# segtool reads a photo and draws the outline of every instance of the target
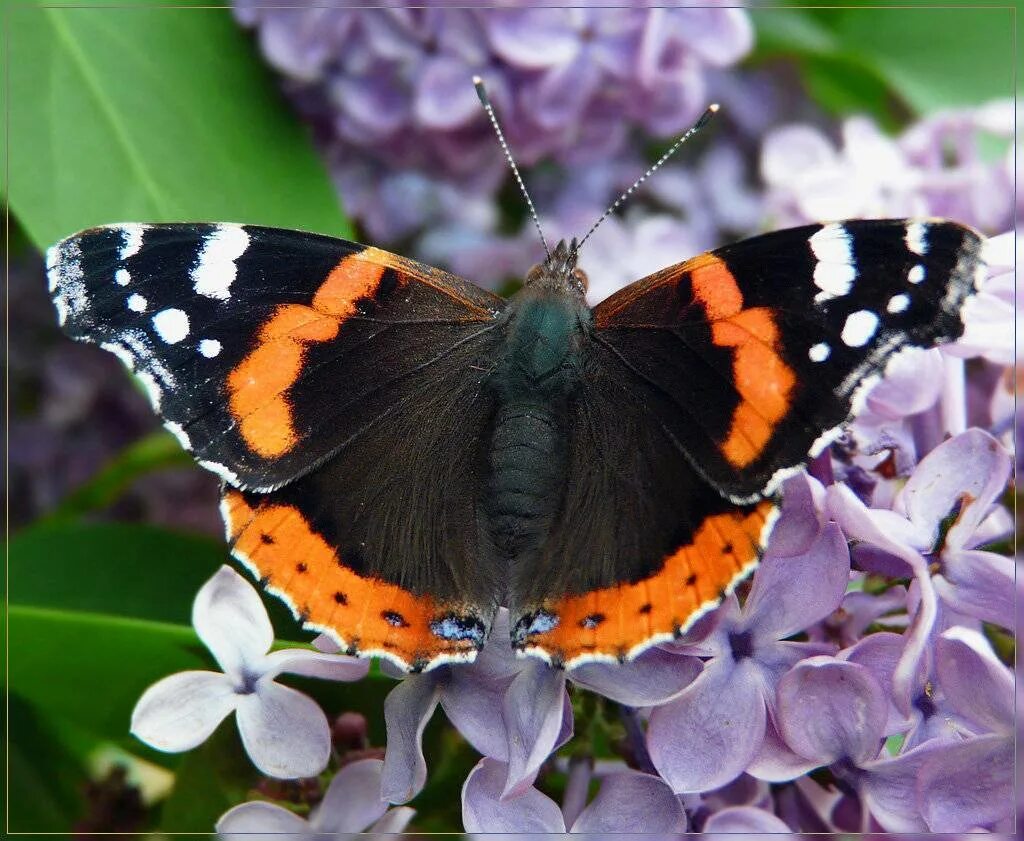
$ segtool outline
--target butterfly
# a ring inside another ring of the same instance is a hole
[[[348,653],[383,656],[412,671],[475,659],[500,604],[510,608],[513,648],[567,668],[593,660],[623,661],[679,635],[722,600],[757,564],[778,513],[776,493],[781,481],[831,442],[890,357],[904,346],[928,347],[962,334],[962,308],[983,268],[979,233],[942,220],[868,220],[804,226],[754,237],[663,269],[589,307],[575,242],[558,244],[508,300],[445,272],[373,247],[304,232],[236,224],[116,224],[79,232],[50,248],[47,258],[49,286],[64,331],[115,353],[142,382],[165,425],[200,464],[223,478],[222,512],[232,553],[309,628],[328,634]]]

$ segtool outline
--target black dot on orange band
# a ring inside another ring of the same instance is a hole
[[[579,622],[580,627],[586,629],[593,629],[605,621],[606,618],[604,614],[600,613],[594,613],[586,616]]]
[[[306,564],[302,562],[296,563],[296,571],[299,573],[303,573],[307,572],[308,568]]]
[[[734,548],[731,542],[728,542],[722,545],[722,554],[732,554]]]
[[[697,576],[694,572],[687,577],[685,581],[685,585],[689,587],[694,586],[697,580]]]
[[[334,595],[334,600],[337,604],[342,605],[348,605],[348,600],[346,596],[343,592],[337,591]]]
[[[381,612],[381,618],[391,626],[400,628],[405,627],[409,627],[409,624],[401,614],[394,611],[386,610]]]
[[[275,543],[275,539],[272,534],[267,533],[263,533],[260,535],[260,539],[263,544],[269,545]]]
[[[648,614],[653,610],[653,605],[649,602],[642,605],[637,611],[641,614]]]

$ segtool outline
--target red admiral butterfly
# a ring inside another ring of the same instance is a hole
[[[85,230],[53,246],[47,260],[51,293],[66,333],[114,352],[146,385],[155,410],[199,463],[224,478],[222,509],[233,553],[308,626],[330,634],[348,652],[384,656],[414,671],[476,657],[498,604],[510,607],[514,648],[566,667],[592,659],[626,659],[681,633],[753,570],[778,511],[771,497],[781,480],[831,441],[864,387],[897,349],[953,339],[962,333],[961,308],[980,270],[980,235],[947,221],[874,220],[813,225],[758,236],[663,269],[589,308],[575,243],[560,243],[507,300],[440,270],[373,248],[314,234],[236,224],[120,224]]]

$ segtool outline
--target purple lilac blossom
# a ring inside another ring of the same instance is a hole
[[[590,833],[668,834],[686,832],[687,818],[682,805],[669,786],[659,777],[628,770],[610,773],[603,777],[597,795],[574,817],[536,788],[528,787],[509,798],[503,792],[503,782],[508,772],[499,761],[484,757],[466,779],[462,790],[463,826],[469,832],[544,833],[559,832]]]
[[[667,138],[685,129],[708,105],[706,72],[736,64],[751,48],[753,33],[746,11],[730,8],[295,9],[239,0],[234,5],[239,23],[255,29],[265,56],[283,75],[285,88],[299,112],[314,126],[347,210],[375,244],[401,244],[418,255],[489,286],[524,274],[540,257],[539,244],[529,224],[511,235],[500,229],[497,196],[510,175],[469,79],[476,73],[484,77],[516,158],[527,169],[544,160],[560,163],[559,175],[573,201],[587,194],[586,180],[617,168],[615,183],[598,192],[584,217],[550,210],[540,172],[526,174],[543,214],[563,223],[564,235],[579,235],[645,167],[615,167],[619,161],[633,161],[634,133]],[[714,211],[721,211],[725,227],[745,230],[760,208],[755,194],[737,181],[741,164],[735,153],[722,146],[703,169],[705,200],[694,206],[677,245],[655,269],[691,256],[690,244],[703,248],[718,244],[719,236],[707,237]],[[593,278],[600,289],[613,289],[642,275],[635,272]],[[681,220],[666,217],[656,223],[662,238]],[[625,244],[625,254],[647,253],[648,241]]]
[[[284,649],[267,653],[273,642],[273,629],[258,593],[241,575],[225,565],[198,591],[191,616],[197,634],[214,656],[224,673],[196,670],[177,673],[155,683],[145,691],[132,712],[131,733],[160,751],[175,752],[190,750],[206,740],[222,720],[234,711],[244,747],[256,767],[266,775],[282,778],[309,777],[321,772],[328,762],[331,740],[326,715],[312,699],[296,690],[276,683],[274,679],[283,672],[340,681],[357,681],[366,675],[369,662],[343,655],[326,654],[306,649]]]
[[[338,839],[361,832],[384,833],[401,833],[416,813],[406,806],[390,809],[380,794],[383,761],[376,759],[362,759],[344,765],[332,779],[321,800],[311,811],[308,820],[279,805],[259,800],[245,802],[230,809],[218,820],[215,829],[221,835],[245,834],[250,836],[254,833],[272,835],[283,833],[305,836],[316,835]]]
[[[912,832],[926,829],[915,793],[916,777],[924,763],[942,749],[944,743],[933,741],[895,757],[889,756],[883,745],[888,709],[882,688],[868,669],[858,664],[827,657],[813,657],[797,665],[779,681],[777,695],[779,730],[789,748],[807,761],[802,772],[828,765],[843,791],[859,801],[860,832],[873,829],[872,819],[887,832]]]
[[[1013,103],[998,101],[982,107],[938,114],[920,121],[894,140],[885,134],[867,117],[852,117],[841,125],[839,145],[817,128],[802,123],[775,128],[764,140],[760,168],[767,187],[767,201],[774,227],[847,218],[878,217],[939,216],[970,224],[989,234],[1004,231],[1013,223],[1013,174],[1005,157],[990,163],[982,159],[978,143],[981,135],[992,135],[1007,143],[1013,134]]]
[[[760,567],[755,572],[750,593],[742,607],[732,595],[718,612],[711,632],[701,640],[679,647],[686,653],[708,658],[699,676],[674,700],[653,710],[647,734],[649,754],[660,774],[679,792],[699,792],[726,784],[753,764],[771,766],[783,761],[765,740],[767,730],[773,729],[775,684],[787,670],[804,657],[835,651],[833,644],[785,640],[829,614],[839,605],[849,578],[849,556],[844,539],[835,524],[824,522],[814,500],[823,498],[823,488],[807,476],[797,476],[786,482],[784,510]]]
[[[1014,757],[1014,678],[1010,670],[1000,662],[983,636],[976,631],[956,626],[944,632],[935,645],[936,672],[949,704],[969,726],[973,735],[956,742],[927,760],[918,775],[917,792],[924,818],[931,831],[964,832],[986,827],[1004,831],[1012,830]]]

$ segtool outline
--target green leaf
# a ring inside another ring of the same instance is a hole
[[[40,524],[12,536],[9,546],[9,593],[12,604],[145,619],[187,626],[195,593],[228,557],[225,544],[210,538],[179,533],[144,525],[109,523]]]
[[[81,788],[85,780],[85,770],[79,758],[69,751],[32,706],[13,692],[8,699],[8,731],[10,738],[8,745],[8,802],[7,829],[11,832],[67,832],[86,811]]]
[[[749,10],[758,33],[754,61],[782,57],[797,60],[808,91],[822,107],[836,116],[866,111],[891,128],[904,121],[908,110],[921,116],[943,108],[977,105],[996,97],[1012,97],[1013,53],[1012,13],[1010,9],[913,7],[912,3],[900,8],[858,8],[806,9],[771,7]]]
[[[839,42],[846,49],[873,63],[899,94],[919,115],[945,108],[978,105],[996,97],[1013,98],[1014,42],[1013,37],[1014,9],[963,6],[959,8],[899,8],[843,9],[828,19]]]
[[[103,740],[108,740],[161,765],[173,765],[175,758],[146,749],[129,736],[130,714],[145,687],[173,672],[189,669],[212,669],[212,660],[191,629],[185,626],[13,605],[8,610],[9,632],[8,674],[10,689],[32,705],[43,716],[71,724]]]
[[[29,3],[7,6],[9,87],[9,197],[12,209],[35,244],[41,248],[79,228],[118,221],[236,221],[301,228],[333,235],[351,235],[329,179],[306,134],[277,91],[277,83],[260,60],[252,43],[233,21],[229,10],[193,7],[73,7]]]

